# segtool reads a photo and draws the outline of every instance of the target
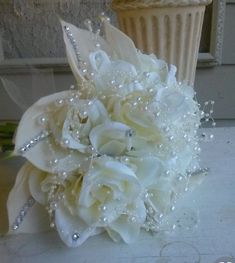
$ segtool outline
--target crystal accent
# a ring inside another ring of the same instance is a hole
[[[47,131],[43,131],[38,134],[38,135],[31,139],[27,142],[18,150],[19,154],[21,154],[21,155],[25,153],[31,149],[33,147],[46,138],[51,134]]]
[[[73,241],[77,241],[78,240],[80,236],[79,233],[75,232],[74,234],[73,232],[72,239]]]
[[[15,231],[19,228],[23,221],[25,216],[26,216],[30,209],[35,203],[35,199],[31,196],[30,196],[19,212],[11,228],[14,232]]]
[[[126,131],[126,136],[129,137],[133,137],[135,135],[135,131],[132,129],[128,129],[130,130]]]
[[[80,64],[81,60],[80,54],[78,48],[76,41],[74,38],[72,33],[71,32],[69,27],[68,26],[64,26],[64,29],[67,36],[73,48],[77,61],[78,64]]]

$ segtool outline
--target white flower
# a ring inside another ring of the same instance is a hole
[[[89,136],[91,144],[99,154],[103,155],[118,156],[122,154],[122,155],[131,150],[132,145],[131,144],[130,136],[129,135],[132,131],[130,127],[124,124],[117,122],[107,122],[105,123],[97,126],[92,129]]]
[[[164,141],[164,137],[161,133],[159,129],[153,112],[147,111],[143,109],[142,105],[138,105],[139,98],[142,100],[140,101],[144,103],[148,100],[148,96],[143,92],[133,92],[128,95],[125,99],[117,99],[113,101],[111,105],[109,111],[111,112],[111,116],[115,121],[121,122],[128,126],[132,128],[133,132],[131,139],[134,152],[140,152],[141,156],[145,153],[150,154],[154,151],[156,151],[156,147]],[[137,104],[135,107],[135,103]]]
[[[195,106],[195,102],[193,100],[193,93],[191,88],[186,86],[187,87],[183,86],[184,87],[163,87],[158,90],[156,94],[156,103],[158,107],[162,114],[162,118],[164,118],[167,123],[177,122],[178,120],[189,113],[194,113],[195,109],[196,110]]]
[[[41,99],[29,108],[24,114],[20,122],[16,136],[15,143],[15,154],[20,154],[19,150],[31,140],[38,136],[42,131],[47,133],[49,135],[47,140],[45,139],[32,146],[29,151],[24,152],[24,156],[33,164],[40,169],[52,173],[56,171],[72,171],[83,165],[87,167],[86,159],[89,153],[90,149],[89,135],[92,128],[110,119],[109,118],[107,111],[101,102],[97,99],[91,100],[81,100],[73,97],[69,91],[65,91],[48,96]],[[60,161],[50,165],[50,161],[56,160],[60,159]],[[38,121],[44,117],[44,124]]]
[[[134,83],[134,80],[137,76],[137,71],[135,66],[125,61],[116,59],[117,60],[111,60],[106,53],[102,50],[94,52],[89,55],[91,67],[94,72],[93,82],[94,81],[97,91],[106,96],[114,96],[114,94],[122,96],[126,95],[134,90],[139,90],[143,89],[143,87]]]
[[[141,70],[142,72],[146,72],[150,75],[148,77],[148,81],[149,83],[151,80],[152,85],[154,82],[155,84],[160,82],[165,84],[171,86],[176,84],[176,78],[175,76],[176,72],[176,68],[174,65],[170,65],[170,71],[166,62],[162,60],[156,58],[155,54],[147,55],[140,53],[138,53],[138,58],[139,56],[141,66]],[[147,86],[149,86],[148,82],[147,84]]]
[[[143,223],[145,219],[145,207],[143,202],[140,198],[142,192],[142,188],[138,179],[134,172],[124,164],[106,157],[102,157],[94,161],[93,166],[84,177],[79,198],[79,208],[78,213],[81,218],[90,225],[102,226],[109,230],[109,233],[115,233],[121,236],[124,241],[131,242],[138,233],[140,228],[141,223]],[[129,227],[132,222],[133,226],[129,228]],[[131,221],[132,217],[136,220]],[[135,233],[133,233],[133,228],[135,229]]]
[[[78,100],[71,104],[63,106],[57,110],[51,111],[49,119],[49,125],[52,132],[56,140],[60,143],[66,148],[77,150],[81,152],[87,152],[88,147],[90,144],[89,139],[89,135],[92,128],[108,120],[108,114],[102,103],[97,99],[95,100]],[[65,144],[62,142],[68,142]]]

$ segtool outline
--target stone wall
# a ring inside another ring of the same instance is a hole
[[[110,7],[111,0],[0,0],[0,30],[3,40],[3,49],[5,59],[14,58],[27,58],[50,57],[65,57],[61,30],[60,28],[59,17],[76,25],[83,26],[83,21],[88,18],[95,22],[94,26],[96,29],[98,20],[96,22],[95,19],[101,12],[104,12],[111,17],[113,23],[115,23],[115,16]]]

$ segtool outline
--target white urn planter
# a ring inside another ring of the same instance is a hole
[[[116,11],[120,29],[132,38],[137,48],[149,54],[153,53],[159,58],[166,60],[168,63],[176,65],[178,69],[177,76],[179,81],[187,80],[192,85],[194,82],[195,74],[202,27],[205,10],[206,5],[210,4],[213,0],[112,0],[112,8]]]

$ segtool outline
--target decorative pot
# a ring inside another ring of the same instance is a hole
[[[192,84],[194,83],[198,54],[205,8],[213,0],[112,0],[112,7],[117,13],[118,20],[120,29],[132,38],[137,48],[149,54],[153,53],[159,58],[163,59],[169,63],[176,65],[178,69],[177,76],[178,80],[181,81],[185,80]]]

